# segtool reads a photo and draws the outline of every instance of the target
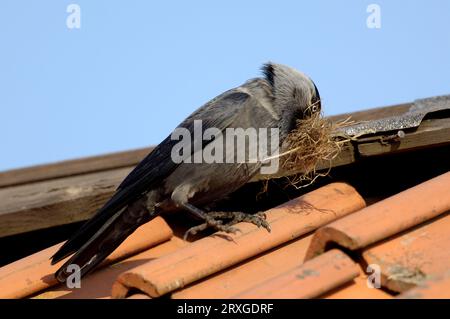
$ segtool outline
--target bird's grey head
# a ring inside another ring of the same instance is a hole
[[[306,75],[290,67],[283,65],[269,62],[263,65],[262,70],[266,79],[272,87],[272,91],[274,98],[274,102],[275,106],[285,112],[291,113],[297,118],[303,118],[311,116],[313,113],[320,112],[321,108],[320,96],[317,88],[313,81]]]

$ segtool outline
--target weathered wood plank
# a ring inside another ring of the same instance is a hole
[[[400,115],[408,111],[414,103],[404,103],[406,104],[401,104],[390,106],[381,107],[358,111],[356,112],[346,113],[330,116],[329,119],[335,122],[347,119],[347,118],[351,117],[351,120],[356,121],[354,122],[376,120],[392,116]]]
[[[134,166],[144,158],[152,149],[151,147],[134,150],[84,158],[59,162],[50,164],[41,165],[18,169],[0,172],[0,188],[3,187],[18,185],[71,176],[114,169],[118,168]]]
[[[450,143],[450,118],[444,118],[442,119],[424,120],[418,128],[414,131],[406,133],[404,137],[399,139],[396,141],[384,142],[382,137],[378,136],[362,139],[358,143],[358,151],[361,156],[370,156],[381,155],[389,153],[391,154],[404,151],[410,151],[426,147],[431,147]]]
[[[117,186],[129,172],[132,168],[121,168],[102,172],[99,172],[29,184],[0,189],[0,237],[61,225],[84,220],[93,215],[96,211],[112,194]]]

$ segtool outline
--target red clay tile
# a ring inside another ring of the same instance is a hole
[[[110,298],[111,294],[111,288],[118,275],[137,266],[175,251],[187,245],[188,243],[179,238],[174,236],[169,240],[124,260],[106,267],[97,271],[82,279],[81,284],[81,288],[70,289],[62,285],[50,288],[36,296],[33,298],[42,299],[56,298],[67,299],[85,299]]]
[[[430,180],[363,209],[356,213],[336,221],[318,230],[315,235],[305,258],[310,259],[324,252],[329,243],[335,243],[346,248],[353,250],[362,248],[381,240],[392,236],[450,210],[450,198],[449,194],[450,184],[450,171]]]
[[[435,278],[430,279],[424,282],[415,288],[409,290],[396,297],[399,299],[450,299],[450,273],[447,273],[446,275]]]
[[[180,290],[173,293],[171,298],[182,299],[194,299],[198,298],[205,299],[225,299],[230,298],[251,288],[269,279],[277,276],[302,264],[307,249],[313,235],[308,235],[285,245],[263,255],[236,266],[212,277],[209,277],[202,281]]]
[[[58,284],[53,275],[56,270],[61,266],[64,260],[52,266],[50,263],[50,258],[62,244],[58,244],[5,266],[0,269],[0,298],[22,298]],[[142,226],[123,243],[116,250],[113,254],[108,257],[104,264],[113,262],[131,255],[169,239],[172,237],[172,230],[162,218],[158,217],[152,221]]]
[[[132,295],[126,299],[151,299],[148,295],[144,294],[135,294],[133,295]]]
[[[447,213],[432,222],[417,228],[391,240],[383,242],[365,250],[362,255],[367,264],[377,264],[381,270],[381,279],[382,285],[393,291],[399,292],[403,292],[423,282],[428,279],[445,274],[450,268],[450,214]]]
[[[199,240],[173,254],[170,254],[120,275],[113,287],[112,296],[116,298],[124,298],[130,288],[136,288],[146,293],[152,297],[160,296],[178,289],[268,250],[305,234],[335,219],[360,209],[365,206],[365,202],[355,189],[345,183],[332,183],[273,209],[267,211],[267,219],[273,229],[269,235],[266,230],[247,223],[240,223],[234,226],[241,231],[236,234],[229,234],[217,233],[213,235]]]
[[[331,299],[392,299],[393,295],[381,289],[371,288],[368,285],[367,280],[367,276],[361,268],[359,267],[360,272],[358,276],[351,281],[335,289],[328,292],[324,295],[323,295],[318,298]]]
[[[317,297],[333,289],[351,281],[359,275],[359,269],[357,264],[349,257],[340,250],[334,249],[306,262],[302,265],[277,277],[267,281],[251,289],[244,293],[235,296],[235,298],[255,299],[304,298],[312,298]]]

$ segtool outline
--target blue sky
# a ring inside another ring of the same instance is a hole
[[[158,143],[185,117],[212,97],[259,74],[261,64],[269,60],[294,66],[312,77],[320,90],[325,114],[333,114],[411,101],[417,98],[450,93],[450,2],[445,0],[423,1],[324,1],[144,1],[37,1],[1,0],[0,5],[0,106],[1,114],[0,137],[0,170],[147,146]],[[70,29],[66,27],[67,5],[77,3],[81,9],[81,29]],[[366,7],[373,2],[381,7],[381,29],[368,29]]]

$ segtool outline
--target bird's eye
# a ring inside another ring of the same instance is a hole
[[[311,110],[312,113],[316,113],[318,110],[318,106],[316,105],[312,105]]]

